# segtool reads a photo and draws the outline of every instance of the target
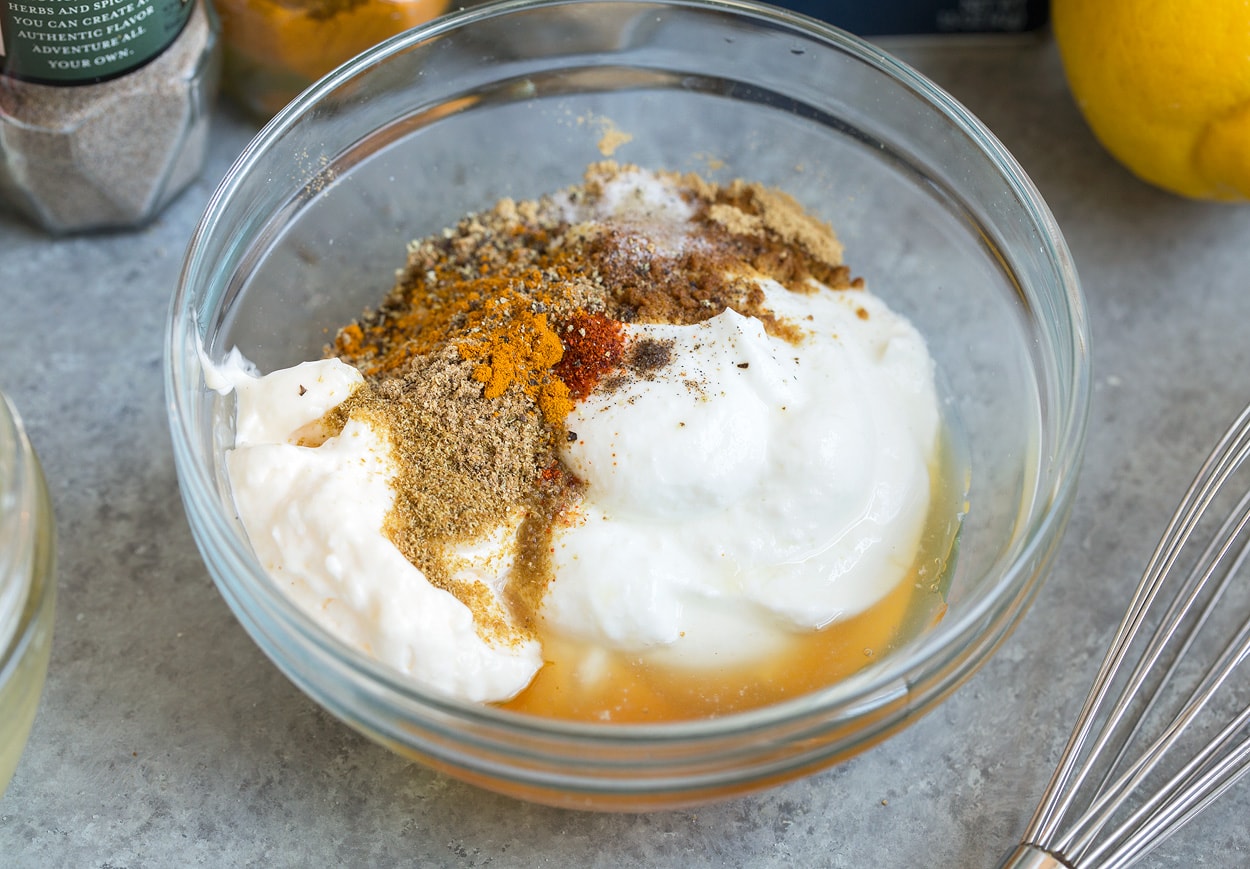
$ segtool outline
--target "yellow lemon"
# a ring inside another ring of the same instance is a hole
[[[1108,151],[1142,179],[1188,197],[1234,201],[1250,200],[1250,2],[1235,0],[1052,0],[1053,28],[1071,90],[1093,132]]]

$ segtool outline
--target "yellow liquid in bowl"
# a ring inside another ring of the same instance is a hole
[[[657,655],[634,655],[596,648],[539,630],[546,662],[528,687],[502,707],[545,717],[589,722],[658,723],[714,717],[762,707],[825,688],[871,665],[937,623],[946,612],[945,587],[953,561],[968,484],[966,464],[954,454],[948,436],[943,442],[936,470],[931,472],[934,493],[921,544],[911,570],[885,597],[863,612],[814,631],[790,630],[782,647],[757,660],[739,661],[724,667],[679,667]]]

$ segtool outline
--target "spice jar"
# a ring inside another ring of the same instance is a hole
[[[54,550],[54,520],[40,467],[12,403],[0,392],[0,796],[4,791],[18,762],[32,726],[46,674],[51,645],[55,591],[53,572]]]
[[[22,4],[0,0],[0,198],[52,232],[130,227],[148,222],[198,174],[206,152],[210,110],[219,80],[220,50],[217,19],[205,0],[43,0]]]
[[[391,36],[429,20],[445,11],[450,0],[216,0],[216,7],[221,18],[225,58],[224,90],[258,118],[267,119],[313,82],[347,60]]]

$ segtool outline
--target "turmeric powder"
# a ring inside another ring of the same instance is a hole
[[[220,18],[224,56],[224,88],[257,116],[268,118],[311,83],[359,53],[400,32],[445,12],[450,0],[214,0]]]

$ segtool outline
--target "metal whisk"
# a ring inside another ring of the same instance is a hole
[[[1238,578],[1244,562],[1250,557],[1250,486],[1236,474],[1250,452],[1250,411],[1247,407],[1211,453],[1178,508],[1151,559],[1097,675],[1056,770],[1018,848],[1001,864],[1000,869],[1121,869],[1137,861],[1192,818],[1250,770],[1250,678],[1231,679],[1250,652],[1250,575]]]

